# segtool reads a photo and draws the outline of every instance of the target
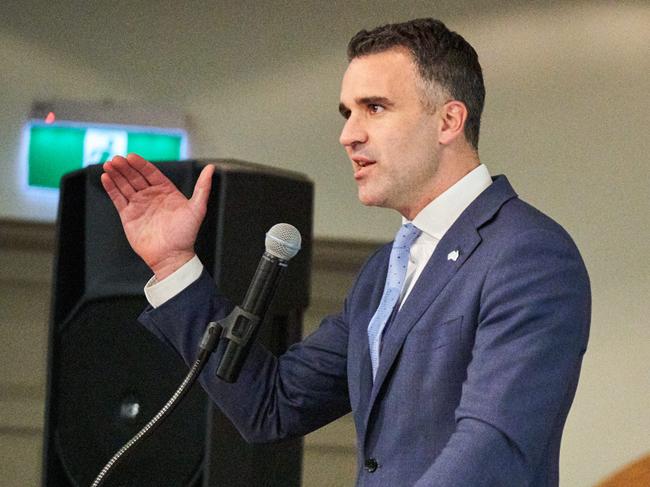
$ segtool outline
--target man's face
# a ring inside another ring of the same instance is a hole
[[[409,53],[402,49],[392,49],[387,51],[356,58],[351,61],[343,77],[340,100],[340,110],[346,121],[340,136],[340,143],[344,146],[351,161],[358,188],[358,197],[363,204],[395,209],[411,220],[429,201],[438,167],[438,132],[439,122],[437,114],[423,105],[422,92],[416,84],[419,75]]]

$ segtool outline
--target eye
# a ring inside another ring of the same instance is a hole
[[[383,112],[385,108],[381,105],[377,104],[369,104],[368,107],[369,111],[374,114],[375,113],[379,113]]]

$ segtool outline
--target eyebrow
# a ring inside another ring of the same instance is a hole
[[[374,104],[386,106],[393,106],[394,104],[388,98],[380,96],[369,96],[355,99],[355,103],[358,105],[374,105]],[[350,110],[342,101],[339,105],[339,112],[343,117],[349,116]]]

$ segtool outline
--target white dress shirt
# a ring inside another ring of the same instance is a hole
[[[419,212],[412,222],[422,233],[411,247],[405,281],[399,302],[403,303],[413,288],[426,264],[433,253],[438,243],[456,220],[478,195],[492,183],[490,175],[486,166],[481,164],[435,199]],[[159,282],[153,276],[144,287],[145,296],[153,308],[158,307],[179,293],[200,277],[203,270],[203,266],[196,254],[193,258],[165,279]],[[403,219],[403,223],[408,223],[407,219]]]

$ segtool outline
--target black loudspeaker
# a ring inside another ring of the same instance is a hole
[[[48,382],[45,422],[43,486],[88,486],[113,454],[151,419],[179,385],[189,370],[176,353],[135,321],[147,304],[142,289],[152,273],[128,246],[118,215],[100,184],[101,166],[93,166],[64,176],[61,186],[48,357]],[[231,160],[192,161],[158,163],[158,167],[189,197],[202,166],[212,163],[216,167],[207,215],[197,239],[196,251],[222,291],[236,303],[241,303],[264,249],[264,233],[277,222],[292,223],[302,234],[302,251],[290,262],[258,337],[276,355],[301,338],[302,314],[308,304],[312,229],[313,183],[298,174]],[[105,486],[289,486],[301,484],[302,440],[295,440],[265,445],[248,445],[197,384],[173,414],[149,437],[138,444],[108,476]]]

